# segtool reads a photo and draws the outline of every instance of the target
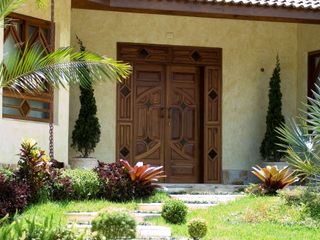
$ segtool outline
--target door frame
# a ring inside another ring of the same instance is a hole
[[[167,66],[171,64],[202,67],[203,71],[201,79],[203,87],[200,87],[200,105],[204,106],[199,108],[200,114],[204,116],[200,124],[200,129],[203,134],[200,138],[200,157],[199,164],[203,166],[199,169],[200,173],[200,177],[203,176],[202,182],[207,183],[222,183],[222,85],[222,48],[192,47],[188,46],[166,45],[135,43],[117,42],[117,59],[129,63],[134,67],[134,63],[150,63],[167,64]],[[134,77],[133,74],[128,78],[123,80],[117,87],[116,130],[116,161],[122,158],[128,159],[132,163],[133,155],[134,151],[132,142],[133,136],[133,95]],[[214,75],[218,89],[214,89],[208,79]],[[213,103],[209,104],[211,93],[213,92],[214,97],[211,102],[215,101],[215,106],[218,106],[216,110],[213,109]],[[208,166],[214,167],[214,169],[207,169]],[[201,144],[204,144],[202,149]]]
[[[319,66],[315,66],[315,59],[319,57],[320,57],[320,50],[316,50],[318,51],[313,51],[308,53],[308,90],[307,89],[308,93],[307,92],[308,97],[313,97],[313,95],[312,91],[315,90],[315,83],[316,79],[314,78],[317,76],[314,76],[315,72],[316,71],[320,71],[319,69],[316,69],[318,67],[319,68]]]

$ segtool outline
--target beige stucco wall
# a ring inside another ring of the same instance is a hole
[[[298,78],[297,85],[298,89],[297,100],[297,105],[299,108],[304,106],[302,103],[306,101],[307,90],[308,68],[308,53],[314,51],[320,50],[320,26],[318,25],[298,24],[298,34],[297,32],[298,39],[298,56],[297,54],[298,60]]]
[[[21,139],[25,137],[31,137],[35,139],[39,142],[39,145],[48,151],[48,135],[49,128],[47,123],[39,123],[28,121],[21,121],[6,119],[2,118],[2,114],[0,114],[0,163],[15,163],[18,159],[16,155],[18,152]],[[68,108],[69,104],[69,92],[65,90],[60,90],[55,92],[55,149],[56,159],[67,162],[68,158],[68,136],[69,112]],[[56,12],[55,16],[56,20],[56,46],[70,46],[70,30],[71,8],[71,0],[56,0]],[[19,13],[43,19],[50,20],[50,8],[40,9],[37,8],[34,0],[29,0],[24,6],[17,11]],[[3,41],[0,41],[1,60],[2,59]],[[2,112],[2,97],[0,97],[0,112]],[[3,39],[3,29],[0,30],[0,39]]]
[[[116,42],[128,42],[162,44],[214,47],[223,48],[223,148],[223,169],[249,169],[256,161],[260,159],[259,148],[265,129],[265,119],[267,108],[268,82],[274,68],[276,53],[280,55],[282,71],[282,82],[284,113],[287,118],[296,114],[297,87],[297,24],[289,23],[278,23],[217,19],[170,16],[143,14],[110,12],[73,9],[72,14],[72,43],[76,46],[75,33],[81,38],[88,49],[111,57],[116,57]],[[115,84],[108,83],[96,86],[96,97],[98,104],[98,114],[102,127],[102,136],[101,141],[96,150],[95,156],[104,161],[114,161],[115,157],[116,95]],[[70,93],[70,134],[79,110],[78,89],[72,89]],[[74,151],[70,149],[70,157],[75,155]],[[265,71],[261,72],[262,67]]]

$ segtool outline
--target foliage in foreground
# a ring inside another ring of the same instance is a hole
[[[263,182],[261,186],[260,185],[261,191],[261,192],[265,192],[265,194],[272,194],[270,195],[276,194],[277,190],[282,189],[300,180],[299,179],[299,178],[293,176],[293,172],[290,172],[289,168],[287,167],[283,167],[285,168],[279,170],[277,166],[269,166],[262,168],[258,166],[257,167],[253,167],[253,169],[252,173],[256,176]]]
[[[136,223],[134,218],[129,214],[125,212],[121,211],[110,211],[112,212],[101,213],[97,218],[92,221],[92,231],[97,232],[98,239],[109,239],[134,239],[136,235]]]
[[[161,215],[165,220],[167,222],[173,224],[182,224],[186,222],[187,212],[188,214],[188,208],[185,203],[179,200],[170,200],[165,202],[162,208]]]
[[[318,190],[308,187],[310,188],[300,188],[291,190],[281,191],[279,193],[280,197],[285,200],[286,204],[290,206],[296,206],[301,208],[304,215],[316,220],[316,221],[320,222],[320,194]]]
[[[320,181],[320,146],[319,142],[320,136],[320,90],[319,86],[316,86],[316,91],[313,92],[313,97],[308,99],[308,103],[305,111],[301,110],[299,116],[291,121],[290,124],[284,125],[280,128],[278,128],[278,138],[285,143],[281,145],[286,149],[288,163],[292,166],[300,178],[303,180],[307,179],[314,182],[319,183]]]
[[[11,240],[23,239],[28,240],[80,240],[84,238],[79,234],[77,234],[71,230],[58,226],[54,226],[52,221],[52,217],[47,216],[42,222],[36,221],[34,217],[31,221],[31,219],[22,219],[16,216],[11,223],[6,223],[6,217],[2,220],[4,225],[0,229],[0,239]]]
[[[0,218],[4,217],[8,214],[11,215],[15,214],[17,211],[21,211],[27,206],[29,197],[29,189],[27,184],[25,183],[20,182],[14,179],[10,179],[8,178],[4,175],[0,173]]]

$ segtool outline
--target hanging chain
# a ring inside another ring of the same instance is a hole
[[[54,159],[54,121],[53,117],[54,111],[53,105],[52,103],[51,108],[52,108],[51,113],[49,127],[49,155],[51,159]],[[54,27],[54,0],[51,0],[51,16],[50,35],[50,49],[53,53],[55,44],[54,43],[55,38],[54,35],[55,34]],[[51,99],[52,97],[53,99],[54,92],[52,88],[52,92]]]

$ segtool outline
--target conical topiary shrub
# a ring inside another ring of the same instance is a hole
[[[285,122],[284,116],[282,114],[282,100],[280,71],[281,71],[280,65],[279,56],[277,56],[276,61],[276,66],[273,72],[273,74],[270,80],[269,87],[269,103],[267,115],[266,120],[266,124],[267,126],[265,136],[263,140],[260,148],[260,152],[263,158],[267,161],[279,162],[284,153],[280,151],[284,149],[279,145],[279,139],[277,136],[276,129],[284,124]]]
[[[97,111],[96,101],[94,95],[94,90],[92,86],[85,87],[80,87],[81,94],[80,99],[81,106],[77,121],[76,121],[74,129],[72,133],[72,147],[76,150],[81,153],[81,157],[86,158],[93,152],[97,145],[100,140],[100,136],[101,134],[99,121],[96,115]],[[80,46],[80,51],[85,51],[85,47],[84,47],[82,42],[78,37],[78,42]],[[87,71],[88,75],[89,73],[88,69]],[[86,72],[86,69],[83,71]]]

